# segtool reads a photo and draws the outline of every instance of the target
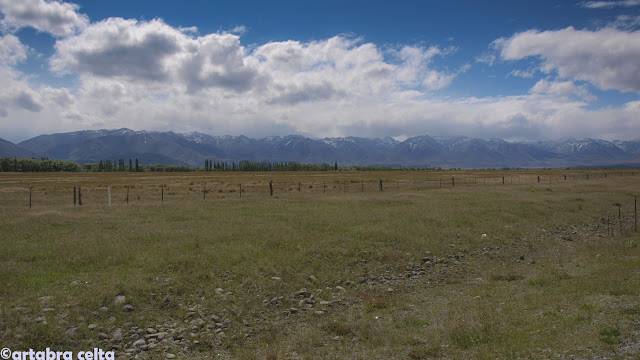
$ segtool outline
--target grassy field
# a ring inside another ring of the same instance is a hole
[[[63,350],[113,349],[120,358],[346,359],[511,358],[634,359],[640,356],[640,235],[634,231],[634,197],[640,194],[640,172],[604,170],[510,171],[427,171],[282,173],[0,174],[0,346],[16,350],[53,348]],[[73,204],[73,186],[82,187],[82,207]]]

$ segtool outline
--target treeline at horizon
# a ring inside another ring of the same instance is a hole
[[[238,162],[217,161],[205,160],[205,167],[195,167],[157,164],[145,165],[140,165],[138,159],[130,159],[106,160],[95,163],[80,164],[70,161],[45,159],[1,157],[0,162],[0,172],[195,172],[199,171],[216,172],[233,172],[237,171],[250,172],[289,171],[336,171],[340,170],[353,171],[377,171],[400,170],[442,170],[433,168],[413,168],[378,166],[351,166],[339,168],[337,161],[333,165],[327,164],[312,164],[293,162],[276,162],[243,160]]]

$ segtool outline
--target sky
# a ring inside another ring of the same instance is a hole
[[[536,141],[568,137],[631,140],[640,139],[640,0],[567,1],[545,0],[463,1],[459,0],[391,1],[364,0],[210,1],[117,0],[103,1],[0,0],[0,137],[17,143],[37,135],[81,130],[130,128],[134,130],[200,132],[215,135],[244,135],[256,138],[297,134],[315,138],[346,136],[406,138],[419,135],[500,138],[512,141]]]

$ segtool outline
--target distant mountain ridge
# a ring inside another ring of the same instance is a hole
[[[38,154],[10,142],[6,140],[0,138],[0,157],[23,158],[37,158],[44,157],[44,154]]]
[[[205,160],[236,162],[243,160],[281,162],[292,161],[317,164],[322,163],[332,164],[336,161],[342,166],[356,165],[461,168],[544,167],[588,166],[640,166],[640,141],[609,141],[588,138],[579,140],[571,138],[549,141],[527,142],[510,142],[500,139],[487,140],[460,136],[436,136],[422,135],[399,141],[390,137],[380,138],[343,137],[314,139],[298,135],[276,136],[254,139],[244,136],[214,136],[197,132],[182,134],[173,132],[137,131],[124,128],[112,130],[89,130],[37,136],[16,144],[5,141],[0,142],[0,156],[21,157],[41,157],[85,163],[121,159],[138,158],[141,164],[158,164],[196,166],[203,166]]]

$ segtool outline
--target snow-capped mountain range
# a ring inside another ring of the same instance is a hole
[[[533,142],[510,142],[499,139],[486,140],[461,136],[418,136],[399,141],[390,137],[378,138],[345,137],[314,139],[298,135],[276,136],[254,139],[243,136],[214,136],[197,132],[183,134],[171,132],[137,131],[124,128],[113,130],[89,130],[38,136],[16,144],[4,140],[0,141],[0,156],[19,157],[46,157],[83,163],[121,159],[138,158],[141,164],[157,164],[203,166],[205,160],[236,162],[242,160],[281,162],[289,161],[333,164],[336,160],[341,166],[356,165],[374,165],[420,167],[469,168],[599,166],[640,166],[640,141],[608,141],[597,139],[580,139],[566,138],[558,140]]]

